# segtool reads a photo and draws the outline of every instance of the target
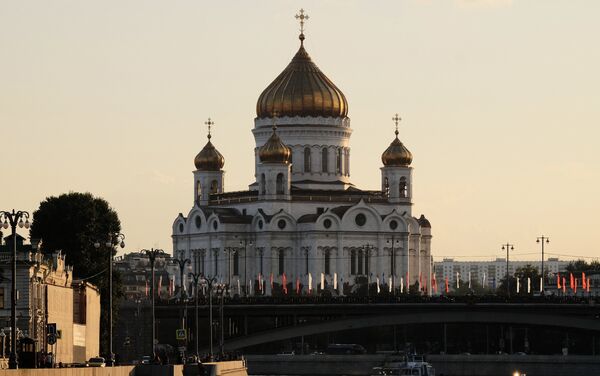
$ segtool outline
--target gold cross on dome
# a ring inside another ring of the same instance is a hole
[[[308,15],[303,12],[306,12],[302,8],[299,10],[299,14],[296,14],[295,17],[297,19],[300,21],[300,29],[302,35],[304,31],[304,22],[309,19],[309,17]]]
[[[208,137],[210,140],[211,136],[211,126],[215,124],[211,119],[210,116],[207,121],[205,123],[208,127]]]
[[[400,121],[402,120],[397,113],[396,113],[394,117],[392,119],[395,123],[395,128],[396,126],[395,133],[397,137],[398,133],[398,126]]]

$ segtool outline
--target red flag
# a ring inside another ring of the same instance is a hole
[[[274,277],[272,272],[270,275],[270,281],[271,289],[273,289],[274,283]]]
[[[299,295],[300,295],[300,280],[298,276],[297,275],[296,284],[296,294]]]
[[[577,291],[577,280],[575,277],[574,282],[574,288],[573,290],[576,295]]]
[[[287,278],[285,273],[283,273],[282,276],[283,292],[283,293],[287,295],[288,292],[287,287]]]
[[[445,290],[446,294],[449,293],[449,284],[448,277],[446,277],[445,280]]]
[[[159,276],[159,278],[157,290],[157,295],[156,295],[160,300],[160,296],[162,287],[162,276],[163,275]]]
[[[560,273],[558,273],[557,276],[557,289],[559,289],[560,291],[561,287],[561,280]]]
[[[591,280],[589,277],[587,280],[587,291],[589,294],[590,290],[590,286]]]
[[[575,288],[575,281],[574,277],[572,273],[570,273],[570,287],[573,291]]]
[[[145,286],[145,296],[148,297],[149,293],[149,287],[148,282],[146,279]]]
[[[586,282],[587,282],[585,273],[583,271],[582,273],[582,287],[585,291],[586,289]]]
[[[261,291],[262,291],[262,276],[260,272],[258,275],[258,290]]]
[[[562,285],[563,293],[566,293],[566,278],[564,277],[562,277]]]

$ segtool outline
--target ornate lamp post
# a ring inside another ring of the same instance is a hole
[[[239,255],[238,249],[234,247],[226,247],[222,250],[228,255],[228,268],[227,266],[228,274],[228,285],[231,285],[232,270],[232,265],[231,258],[232,254],[239,256]],[[239,263],[239,258],[238,256],[238,260],[235,261]]]
[[[507,253],[506,260],[506,283],[507,297],[510,298],[510,289],[509,268],[509,250],[514,250],[514,245],[511,244],[507,242],[507,243],[502,245],[502,250],[506,250],[506,255]]]
[[[544,289],[543,291],[544,281],[544,245],[545,243],[549,243],[549,237],[544,236],[542,235],[542,236],[537,238],[536,242],[541,244],[541,257],[542,255],[541,262],[541,274],[540,287],[540,291],[543,295]]]
[[[364,253],[365,259],[365,273],[367,276],[367,297],[371,296],[370,295],[370,264],[370,258],[371,254],[374,249],[372,245],[367,243],[367,244],[361,247]]]
[[[162,249],[156,249],[152,248],[149,250],[145,249],[141,251],[145,253],[149,258],[151,269],[151,284],[152,282],[151,291],[152,319],[152,354],[154,359],[156,355],[155,347],[156,337],[155,312],[155,263],[157,256],[162,255],[166,255]]]
[[[247,275],[247,248],[248,246],[252,247],[254,243],[250,240],[246,239],[242,239],[239,244],[241,245],[239,246],[243,246],[244,252],[244,283],[243,285],[245,286],[244,291],[244,296],[248,296],[248,287],[247,282],[248,284]]]
[[[14,209],[11,211],[0,211],[0,221],[2,221],[2,228],[7,229],[10,225],[13,238],[12,267],[11,296],[11,346],[9,358],[9,369],[18,369],[18,362],[16,340],[17,327],[16,320],[16,311],[17,295],[16,280],[17,250],[16,227],[29,229],[30,225],[29,218],[29,213],[25,211],[15,211]]]
[[[390,263],[391,261],[391,276],[392,282],[393,294],[396,295],[396,285],[395,281],[396,267],[396,261],[395,248],[394,250],[395,245],[400,243],[400,239],[397,239],[393,234],[391,238],[387,240],[387,244],[391,244],[391,249],[390,254],[391,258]],[[405,281],[409,287],[410,285],[409,281]],[[407,287],[407,291],[408,293],[408,289]]]
[[[125,236],[121,233],[109,233],[104,245],[105,247],[109,249],[109,359],[108,366],[114,366],[115,360],[115,355],[113,351],[113,304],[112,306],[113,291],[112,287],[113,281],[113,254],[114,248],[118,245],[122,248],[126,247],[124,241]],[[95,241],[94,244],[95,248],[99,249],[102,245],[100,241]]]

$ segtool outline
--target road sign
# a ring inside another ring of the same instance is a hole
[[[49,345],[53,345],[56,344],[56,339],[57,341],[56,335],[54,333],[50,333],[49,332],[47,341]]]
[[[176,339],[179,340],[185,340],[187,337],[186,333],[186,329],[177,329],[176,332]]]
[[[51,334],[56,334],[57,330],[55,329],[57,328],[56,323],[48,323],[47,326],[47,332],[48,334],[53,333]]]

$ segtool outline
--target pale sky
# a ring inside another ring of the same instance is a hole
[[[400,138],[414,155],[414,216],[424,213],[432,223],[434,258],[449,256],[481,260],[502,256],[501,243],[515,244],[514,259],[539,259],[536,236],[549,235],[548,255],[600,257],[597,233],[599,223],[600,141],[600,0],[422,0],[364,1],[338,0],[274,1],[55,0],[49,1],[5,0],[0,3],[0,162],[1,170],[0,209],[35,210],[45,197],[71,191],[88,191],[107,200],[119,212],[129,251],[154,246],[171,252],[170,226],[179,212],[187,214],[193,203],[193,158],[206,142],[204,121],[210,116],[215,122],[213,142],[225,158],[226,190],[244,190],[253,180],[253,123],[256,100],[263,89],[284,69],[298,48],[298,25],[294,17],[301,6],[311,16],[306,25],[306,49],[319,67],[347,96],[353,134],[351,140],[352,182],[361,189],[379,189],[381,154],[393,139],[393,113],[401,114]]]

